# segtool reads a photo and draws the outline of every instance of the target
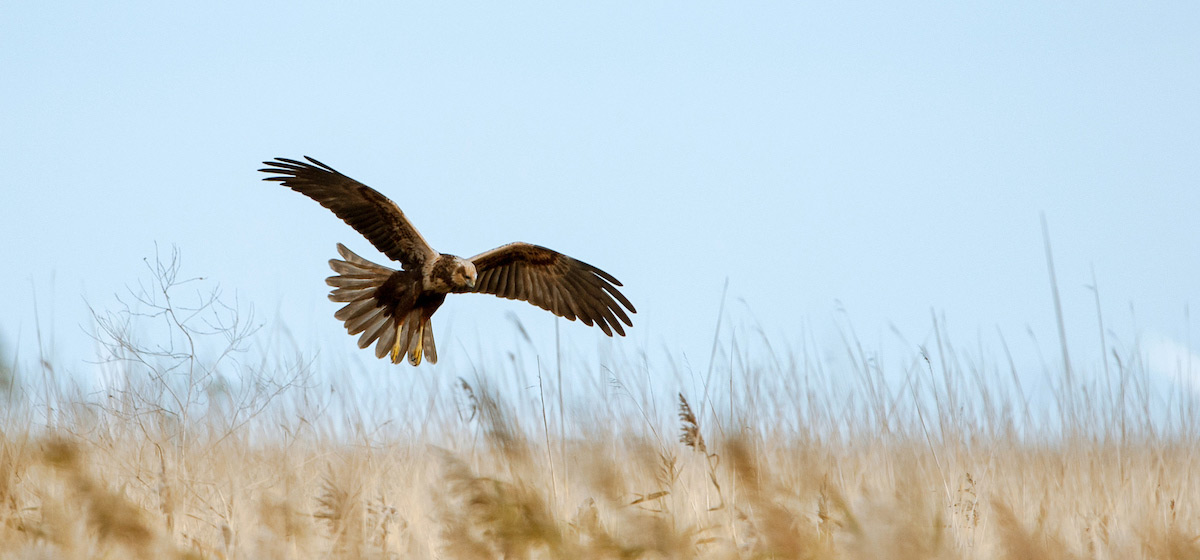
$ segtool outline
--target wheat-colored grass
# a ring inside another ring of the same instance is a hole
[[[1200,558],[1196,442],[1171,441],[1106,444],[1083,438],[1028,445],[1008,439],[930,442],[902,436],[837,442],[746,427],[722,438],[697,421],[689,403],[680,397],[681,439],[659,440],[628,424],[552,439],[550,453],[495,396],[473,389],[478,413],[460,432],[421,438],[267,434],[234,434],[215,437],[193,434],[187,446],[172,445],[173,434],[103,417],[100,424],[32,430],[6,424],[0,444],[0,558],[809,558]],[[557,479],[550,476],[547,457],[559,462]]]
[[[714,356],[743,366],[713,367],[675,394],[636,387],[648,375],[643,360],[615,360],[600,383],[591,365],[565,363],[563,377],[576,389],[556,404],[543,399],[562,388],[537,386],[539,375],[510,367],[486,368],[468,380],[439,380],[423,398],[384,394],[374,401],[355,390],[354,372],[341,369],[324,377],[311,362],[239,364],[246,384],[235,388],[219,374],[230,349],[207,350],[185,321],[158,314],[184,345],[153,355],[117,327],[108,332],[115,351],[103,393],[85,395],[45,372],[4,370],[0,395],[0,558],[194,558],[198,559],[443,558],[1166,559],[1200,558],[1200,452],[1194,398],[1182,390],[1161,395],[1145,384],[1135,348],[1116,359],[1110,376],[1058,386],[1049,411],[1027,412],[1022,389],[999,372],[976,369],[940,334],[932,356],[920,350],[900,383],[887,379],[848,336],[849,365],[821,364],[802,349],[789,356],[746,356],[746,346],[714,349]],[[517,374],[536,397],[487,387]]]

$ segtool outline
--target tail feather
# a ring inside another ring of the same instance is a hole
[[[327,284],[335,288],[329,295],[330,300],[347,304],[334,313],[335,318],[344,322],[349,335],[360,335],[358,342],[359,348],[366,348],[378,341],[375,351],[376,357],[382,358],[395,348],[397,332],[402,318],[393,316],[393,310],[382,307],[375,296],[379,286],[383,285],[395,271],[390,268],[370,262],[355,254],[343,245],[338,243],[337,250],[343,260],[331,259],[328,264],[337,275],[326,279]]]
[[[328,296],[331,301],[338,302],[351,302],[372,297],[375,295],[376,288],[373,286],[369,288],[359,289],[339,288],[332,291]]]
[[[394,349],[397,336],[398,327],[395,323],[395,318],[391,318],[387,323],[381,334],[375,350],[375,357],[381,359],[389,354]],[[396,363],[395,358],[392,363]]]
[[[372,263],[353,253],[340,243],[337,250],[344,260],[331,259],[329,265],[338,275],[327,278],[325,283],[335,288],[329,295],[330,300],[346,304],[334,314],[336,318],[344,322],[349,334],[360,335],[358,342],[359,348],[367,348],[375,344],[374,354],[378,359],[390,355],[391,361],[398,364],[406,357],[410,364],[416,366],[424,359],[431,363],[437,363],[437,355],[430,318],[420,309],[400,310],[381,307],[375,296],[378,288],[396,271],[389,268]]]
[[[414,366],[419,365],[424,358],[430,363],[437,363],[437,356],[432,329],[429,318],[423,315],[423,311],[415,308],[380,335],[380,346],[376,351],[376,356],[381,357],[386,353],[384,348],[389,348],[391,361],[398,364],[406,356],[409,363]]]
[[[391,322],[390,318],[385,317],[379,319],[364,330],[358,342],[359,348],[367,348],[381,336],[385,329],[391,328]]]
[[[331,259],[330,265],[333,270],[348,279],[360,279],[365,278],[382,271],[374,268],[370,268],[333,259]],[[374,265],[380,268],[386,268],[379,265]]]
[[[393,363],[399,363],[402,356],[408,353],[410,364],[417,365],[420,361],[420,352],[419,348],[413,349],[413,336],[420,324],[419,316],[420,310],[411,310],[404,319],[396,344],[393,349],[392,356]]]
[[[350,303],[340,309],[334,314],[335,318],[342,321],[349,322],[364,315],[372,312],[377,309],[377,302],[371,297],[366,299],[358,300]]]
[[[327,285],[337,288],[344,289],[344,291],[373,289],[379,285],[374,282],[378,275],[377,273],[369,276],[365,275],[344,275],[331,277],[326,280]]]
[[[430,318],[425,317],[422,323],[422,330],[423,334],[422,338],[427,361],[432,364],[437,364],[437,354],[434,340],[433,331]]]
[[[363,269],[372,270],[392,270],[380,265],[372,262],[354,253],[342,244],[338,243],[337,249],[340,256],[342,256],[346,264],[356,266]]]

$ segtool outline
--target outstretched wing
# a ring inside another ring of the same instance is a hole
[[[636,313],[634,306],[616,287],[622,285],[616,278],[600,269],[547,248],[525,243],[511,243],[470,258],[476,268],[477,278],[474,288],[459,290],[463,292],[487,293],[510,299],[526,301],[569,320],[579,319],[589,326],[596,324],[608,335],[612,336],[614,329],[618,335],[625,335],[621,322],[632,327],[632,322],[626,311]]]
[[[305,156],[309,163],[283,158],[263,163],[269,167],[258,171],[275,174],[263,180],[280,182],[286,187],[312,198],[330,210],[365,237],[380,251],[392,259],[401,262],[405,269],[420,268],[425,261],[437,255],[395,203],[375,190],[340,173],[315,159]]]

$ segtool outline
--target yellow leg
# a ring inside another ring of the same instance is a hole
[[[397,323],[395,327],[396,331],[396,340],[391,351],[391,360],[393,364],[399,364],[401,355],[400,348],[400,335],[403,323],[402,321]]]
[[[421,363],[423,350],[423,332],[425,324],[421,322],[413,335],[416,340],[416,342],[412,350],[409,355],[409,361],[411,365],[416,366]]]

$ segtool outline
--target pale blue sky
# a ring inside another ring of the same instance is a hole
[[[337,241],[381,260],[363,239],[309,199],[260,180],[260,160],[313,156],[395,199],[437,250],[467,256],[515,239],[550,246],[601,267],[622,279],[639,312],[624,349],[665,349],[705,364],[725,278],[729,278],[729,323],[761,325],[777,345],[797,344],[803,335],[837,347],[836,327],[849,319],[870,346],[891,339],[892,323],[915,344],[927,339],[931,308],[944,315],[961,342],[994,345],[999,326],[1024,364],[1037,362],[1027,328],[1051,359],[1057,348],[1038,214],[1050,222],[1069,334],[1077,358],[1098,359],[1091,270],[1094,266],[1107,323],[1124,344],[1143,334],[1197,352],[1184,312],[1200,293],[1200,6],[1194,3],[775,3],[297,3],[22,3],[10,4],[0,22],[0,238],[4,238],[0,342],[31,356],[34,293],[64,368],[86,370],[86,301],[103,308],[122,287],[144,277],[141,259],[173,244],[183,252],[185,273],[206,276],[255,306],[269,329],[283,321],[302,344],[334,356],[355,356],[322,284]],[[452,298],[434,320],[445,370],[480,346],[503,347],[515,338],[506,314],[514,310],[542,342],[553,335],[551,316],[528,305],[475,296]],[[592,348],[600,331],[569,322],[562,329],[571,344]],[[398,367],[365,359],[369,372],[388,373]]]

